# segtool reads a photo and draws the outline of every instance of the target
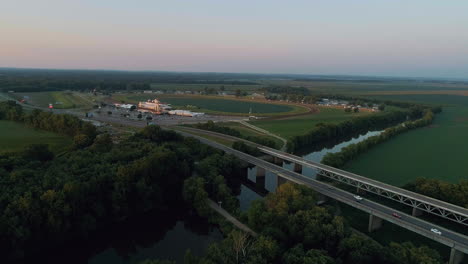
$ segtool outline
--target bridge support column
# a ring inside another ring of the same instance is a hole
[[[302,173],[302,165],[295,163],[294,164],[294,172],[298,173]]]
[[[285,178],[277,174],[276,176],[277,178],[277,188],[282,185],[288,182],[289,181]]]
[[[279,165],[283,166],[281,165],[283,165],[283,160],[281,158],[274,156],[273,160],[274,164]]]
[[[266,172],[264,168],[257,166],[256,169],[256,175],[257,179],[259,177],[265,177]]]
[[[383,220],[380,218],[371,214],[369,216],[368,232],[370,233],[380,228],[382,225]]]
[[[412,212],[412,216],[421,216],[423,213],[423,211],[417,208],[414,208],[413,206]]]
[[[462,263],[464,255],[464,253],[455,249],[456,248],[452,248],[451,251],[449,262],[449,264],[458,264]]]

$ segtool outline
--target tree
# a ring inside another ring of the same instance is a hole
[[[241,97],[242,93],[240,89],[236,89],[235,94],[236,97]]]
[[[380,104],[378,107],[378,108],[380,111],[384,111],[386,106],[384,105],[386,104]]]
[[[359,112],[359,108],[358,107],[354,107],[353,109],[354,113],[358,113]]]
[[[137,116],[138,119],[141,119],[142,118],[142,114],[140,112]]]
[[[107,114],[110,115],[113,113],[110,111],[108,111]]]
[[[23,152],[23,157],[26,159],[33,160],[37,160],[43,162],[51,160],[54,158],[54,154],[49,150],[48,145],[44,144],[34,144],[27,146]]]

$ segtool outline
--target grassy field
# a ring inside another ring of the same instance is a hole
[[[409,182],[418,177],[435,178],[450,182],[456,182],[462,179],[468,179],[468,168],[466,161],[468,154],[468,97],[457,96],[415,95],[410,97],[404,97],[411,100],[431,103],[458,105],[444,108],[442,113],[437,115],[435,121],[431,126],[410,131],[377,146],[348,163],[344,169],[356,173],[391,184],[399,186]]]
[[[38,106],[43,107],[48,107],[51,102],[54,106],[54,108],[62,109],[77,108],[82,108],[91,107],[90,102],[77,95],[78,94],[71,92],[56,91],[52,92],[39,92],[17,93],[13,94],[15,95],[16,99],[20,100],[26,97],[27,99],[27,103]]]
[[[71,138],[60,135],[54,133],[43,131],[30,128],[22,124],[11,121],[0,120],[0,153],[19,151],[25,147],[30,144],[37,143],[42,143],[49,144],[50,149],[55,152],[63,151],[66,147],[72,143]]]
[[[221,123],[220,125],[232,128],[238,130],[242,135],[247,136],[251,136],[262,137],[267,138],[274,141],[275,142],[277,147],[280,148],[283,144],[283,142],[277,138],[259,132],[243,125],[237,122],[224,122],[226,123]]]
[[[261,116],[288,115],[308,112],[310,110],[306,107],[291,104],[261,102],[248,99],[224,98],[213,96],[169,95],[134,94],[120,94],[113,97],[117,101],[129,103],[136,103],[140,101],[145,101],[156,97],[165,103],[167,103],[178,109],[184,109],[214,114],[235,115],[249,115],[250,109],[254,115]]]
[[[342,109],[329,108],[325,107],[321,107],[319,113],[313,113],[309,115],[298,116],[289,118],[274,120],[265,120],[249,121],[254,125],[264,129],[270,132],[285,138],[290,138],[297,135],[301,135],[305,134],[313,128],[317,124],[322,122],[331,123],[337,123],[359,116],[371,114],[369,112],[353,113],[347,113]]]

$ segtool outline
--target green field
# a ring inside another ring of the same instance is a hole
[[[243,125],[237,122],[227,122],[223,123],[220,123],[220,125],[228,127],[235,129],[241,133],[242,135],[247,136],[263,137],[274,141],[277,147],[280,148],[283,144],[283,142],[279,139],[259,132]]]
[[[290,138],[294,136],[305,134],[315,127],[316,124],[321,123],[338,123],[355,117],[369,114],[369,112],[355,113],[347,113],[342,109],[337,109],[324,107],[320,107],[320,112],[307,115],[299,116],[288,118],[273,120],[265,120],[249,121],[254,125],[266,130],[281,137]]]
[[[185,109],[215,114],[249,115],[249,111],[251,110],[252,114],[261,116],[268,115],[273,115],[294,114],[307,112],[309,108],[292,105],[269,103],[265,103],[246,100],[231,99],[227,99],[211,96],[180,96],[160,95],[156,97],[162,101],[162,102],[170,104],[175,108],[180,109]],[[128,95],[116,95],[114,98],[120,101],[136,103],[139,101],[145,101],[149,99],[154,99],[156,95],[140,94]]]
[[[358,174],[394,185],[401,186],[418,177],[435,178],[450,182],[456,182],[462,179],[468,179],[468,166],[466,162],[468,155],[468,97],[446,97],[438,98],[432,95],[412,96],[412,100],[437,103],[454,104],[459,106],[445,107],[442,113],[436,115],[435,121],[431,126],[410,131],[394,138],[371,149],[346,165],[344,169]]]
[[[77,108],[89,107],[92,105],[88,101],[77,95],[76,93],[70,92],[54,91],[56,92],[39,92],[17,93],[13,94],[16,98],[16,99],[20,100],[26,97],[27,103],[33,105],[41,107],[48,107],[51,102],[54,106],[54,108],[62,109]]]
[[[221,91],[222,87],[224,87],[224,91],[234,91],[238,89],[245,91],[251,91],[259,89],[263,87],[263,85],[245,85],[233,84],[235,85],[229,84],[192,84],[162,83],[155,84],[151,84],[151,89],[156,90],[166,90],[189,91],[202,91],[206,88],[210,89],[214,89],[217,91]]]
[[[49,144],[50,149],[55,152],[63,151],[66,147],[72,143],[71,138],[53,133],[40,130],[33,129],[26,126],[20,123],[15,122],[11,121],[0,120],[0,153],[19,151],[25,147],[30,144],[40,143]]]

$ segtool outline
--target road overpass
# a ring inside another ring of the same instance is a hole
[[[275,164],[233,149],[205,138],[191,134],[187,132],[177,131],[185,136],[194,137],[203,143],[224,151],[260,168],[257,172],[257,177],[263,177],[266,169],[278,176],[278,183],[288,181],[307,186],[311,188],[320,194],[341,202],[363,211],[369,214],[369,220],[368,231],[371,232],[379,228],[384,220],[443,244],[451,248],[450,263],[460,263],[463,258],[463,254],[468,254],[468,237],[464,235],[433,224],[411,215],[404,213],[370,200],[355,201],[354,194],[332,186],[328,184],[305,176],[297,172],[289,170]],[[268,151],[274,156],[297,163],[306,166],[300,159],[293,160],[289,155],[294,156],[289,154],[279,157],[278,152],[269,151],[269,147],[262,150],[264,153]],[[440,235],[436,234],[431,231],[432,227],[441,231]],[[402,217],[398,218],[391,215],[396,212]]]

